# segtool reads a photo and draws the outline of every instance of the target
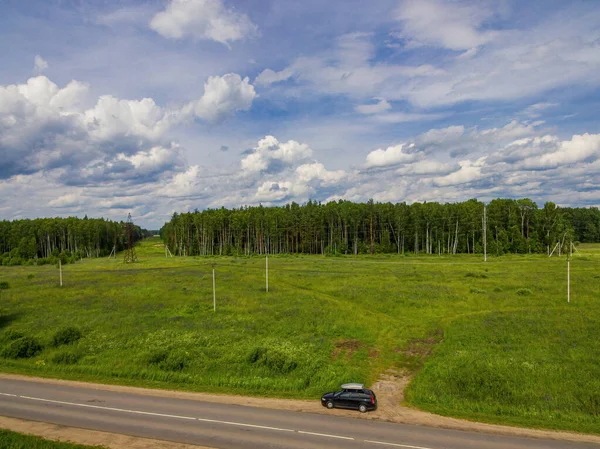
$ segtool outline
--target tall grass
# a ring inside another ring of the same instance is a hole
[[[136,248],[140,263],[125,265],[120,258],[87,261],[63,268],[64,287],[58,287],[58,271],[52,267],[0,267],[0,281],[9,280],[12,287],[4,292],[0,315],[0,350],[23,338],[34,338],[43,349],[29,358],[0,358],[0,370],[38,375],[146,386],[283,397],[313,398],[348,381],[372,383],[389,368],[417,374],[407,399],[411,404],[441,413],[499,421],[599,432],[593,428],[594,398],[581,397],[578,392],[593,388],[599,358],[591,324],[585,334],[574,317],[600,321],[598,297],[600,290],[600,248],[589,246],[571,264],[572,304],[566,304],[566,260],[539,256],[506,256],[488,259],[486,265],[476,256],[366,256],[354,257],[284,256],[269,258],[269,293],[265,292],[263,257],[164,258],[164,249],[152,238]],[[548,395],[554,398],[568,396],[570,418],[557,420],[539,412],[534,420],[535,398],[549,410],[560,402],[545,400]],[[537,330],[560,325],[567,335],[577,337],[577,365],[561,339],[536,335]],[[519,380],[528,370],[516,370],[511,358],[519,362],[536,363],[538,380],[530,384]],[[508,353],[504,346],[488,344],[490,332],[494,335],[521,335]],[[560,365],[561,379],[571,379],[559,389],[550,372]],[[213,313],[212,266],[216,270],[217,310]],[[80,337],[58,345],[66,329]],[[511,397],[484,392],[504,388],[514,390]],[[464,385],[449,385],[456,376],[463,378]],[[525,394],[526,388],[537,388],[538,396]],[[496,379],[487,387],[484,378]]]
[[[0,449],[103,449],[103,446],[87,446],[76,444],[61,442],[47,440],[34,436],[21,434],[16,432],[0,429]]]

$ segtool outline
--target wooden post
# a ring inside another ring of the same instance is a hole
[[[487,227],[486,206],[484,203],[483,227],[483,231],[484,249],[484,262],[487,262]]]
[[[567,287],[568,303],[570,303],[570,258],[567,258]]]
[[[213,284],[213,306],[215,313],[216,311],[216,293],[215,274],[215,270],[213,266],[212,276]]]
[[[266,257],[266,291],[268,294],[269,288],[268,269],[268,254]]]
[[[63,286],[62,275],[62,267],[60,257],[59,260],[59,280],[61,288]]]

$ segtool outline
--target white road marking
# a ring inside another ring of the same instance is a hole
[[[266,426],[249,424],[243,423],[223,421],[203,418],[195,418],[199,421],[226,424],[238,426],[257,428],[264,429],[280,431],[291,432],[296,432],[292,429],[289,429],[272,427]]]
[[[148,412],[133,410],[108,407],[85,404],[75,403],[53,400],[32,397],[24,396],[18,396],[21,398],[38,401],[52,403],[82,407],[115,411],[129,413],[146,415],[173,418],[191,420],[196,420],[196,418],[176,415],[162,414],[158,413]]]
[[[365,443],[370,443],[390,446],[397,447],[412,449],[430,449],[432,448],[417,446],[409,445],[394,443],[382,442],[378,441],[364,440]]]
[[[341,436],[335,435],[318,433],[303,431],[298,431],[298,433],[303,434],[304,434],[327,437],[341,439],[350,440],[354,440],[354,438],[350,437]]]
[[[355,440],[355,438],[337,435],[319,433],[289,429],[235,422],[217,420],[176,415],[165,414],[135,410],[117,408],[61,401],[27,396],[4,393],[0,392],[0,396],[18,397],[24,399],[57,404],[96,409],[115,411],[136,414],[163,417],[190,420],[194,420],[202,422],[210,422],[229,425],[262,429],[289,432],[296,432],[301,434],[348,440]],[[432,449],[432,448],[402,444],[368,440],[362,440],[366,443],[369,443],[409,449]]]

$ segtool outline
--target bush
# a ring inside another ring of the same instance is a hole
[[[483,273],[471,272],[467,272],[465,275],[465,277],[477,278],[481,278],[484,279],[488,277],[487,275]]]
[[[286,374],[297,368],[298,364],[296,351],[294,349],[290,344],[282,343],[280,344],[273,344],[266,347],[256,347],[251,350],[247,357],[248,362],[261,366],[265,366],[272,372],[276,374]]]
[[[516,292],[517,295],[522,296],[529,296],[533,294],[533,293],[530,289],[526,288],[519,288]]]
[[[146,363],[152,365],[157,365],[164,361],[168,356],[169,354],[168,350],[160,349],[151,352],[146,355]]]
[[[64,350],[54,354],[51,360],[54,363],[60,364],[64,364],[68,365],[77,363],[80,360],[82,356],[81,352],[72,350]]]
[[[189,358],[187,353],[181,350],[177,350],[169,353],[165,360],[159,363],[159,368],[169,371],[182,371],[187,364]]]
[[[4,281],[0,282],[0,290],[5,290],[9,288],[10,287],[8,282],[7,281]]]
[[[149,365],[156,366],[162,370],[171,371],[182,371],[189,362],[189,355],[185,352],[181,350],[170,351],[162,349],[158,349],[147,354],[146,361]]]
[[[25,336],[24,335],[23,333],[17,330],[11,329],[8,330],[4,332],[4,339],[9,341],[13,341],[21,338]]]
[[[82,333],[78,328],[74,327],[67,327],[57,331],[54,335],[52,341],[52,346],[57,347],[63,345],[71,344],[77,341],[82,337]]]
[[[31,337],[23,337],[14,341],[7,347],[3,350],[2,355],[5,358],[17,359],[22,358],[29,358],[33,357],[43,350],[43,346],[35,339]]]

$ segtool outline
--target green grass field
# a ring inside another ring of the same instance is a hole
[[[137,248],[140,263],[125,265],[120,258],[91,260],[63,267],[63,288],[59,287],[56,267],[0,267],[0,280],[9,282],[0,303],[0,371],[153,387],[281,397],[314,398],[348,380],[371,384],[388,368],[417,373],[407,392],[407,404],[441,414],[500,423],[600,433],[600,245],[582,245],[571,263],[571,303],[567,305],[566,260],[537,255],[490,257],[485,265],[479,255],[402,257],[390,255],[352,257],[287,256],[269,257],[269,293],[265,293],[265,258],[166,258],[158,239],[148,239]],[[59,332],[71,325],[81,331],[81,339],[66,345],[70,333]],[[217,311],[213,312],[212,265],[216,272]]]
[[[103,446],[87,446],[81,445],[47,440],[34,436],[22,434],[6,430],[0,429],[0,449],[103,449]]]

